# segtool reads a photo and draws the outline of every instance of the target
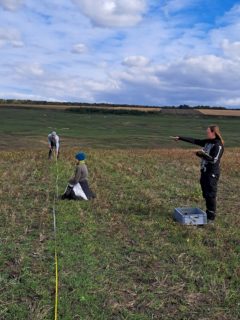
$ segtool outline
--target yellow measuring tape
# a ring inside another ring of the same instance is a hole
[[[55,245],[55,315],[54,319],[57,320],[58,316],[58,259],[56,247]]]
[[[55,305],[54,316],[54,320],[57,320],[58,318],[58,289],[59,285],[58,272],[58,264],[57,245],[57,237],[56,218],[56,198],[58,198],[58,168],[57,157],[56,160],[56,165],[57,171],[56,180],[55,191],[53,207],[53,218],[54,236],[55,255]]]

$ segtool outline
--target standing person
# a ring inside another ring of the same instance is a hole
[[[200,182],[203,196],[206,202],[206,211],[208,220],[214,220],[216,215],[216,206],[217,190],[217,186],[220,175],[220,163],[224,150],[224,141],[221,134],[219,127],[216,125],[212,125],[207,128],[207,139],[197,139],[179,136],[173,137],[176,141],[180,140],[201,146],[204,148],[200,151],[196,151],[196,155],[201,158],[201,175]]]
[[[95,194],[93,193],[89,187],[88,180],[88,169],[85,162],[86,158],[86,157],[85,153],[81,152],[80,152],[75,155],[77,162],[74,174],[70,180],[69,180],[67,188],[64,194],[62,195],[61,199],[85,200],[89,200],[93,198],[95,198]]]
[[[55,150],[56,154],[56,157],[59,158],[59,153],[60,141],[59,137],[55,131],[54,131],[48,135],[49,152],[48,158],[51,159],[53,151]]]

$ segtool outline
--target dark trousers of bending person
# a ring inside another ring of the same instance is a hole
[[[217,193],[218,183],[220,175],[220,163],[224,150],[224,143],[219,130],[218,126],[210,126],[207,130],[207,134],[208,138],[203,140],[179,136],[175,137],[175,140],[180,140],[201,146],[203,149],[195,154],[201,158],[201,172],[200,183],[202,191],[202,195],[206,202],[206,211],[208,220],[214,220],[216,215],[217,203]]]
[[[55,149],[57,160],[59,157],[59,146],[55,145],[57,144],[51,143],[51,147],[49,149],[48,159],[51,159],[52,157],[52,155]]]

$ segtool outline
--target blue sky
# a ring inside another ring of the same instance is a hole
[[[176,105],[183,104],[240,107],[240,1],[228,0],[107,0],[43,0],[39,1],[27,0],[0,0],[0,98],[30,99],[35,100],[99,102],[156,105]]]

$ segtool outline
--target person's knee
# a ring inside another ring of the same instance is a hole
[[[206,190],[205,193],[205,198],[213,199],[217,197],[217,190],[214,190],[210,188],[211,189]]]

